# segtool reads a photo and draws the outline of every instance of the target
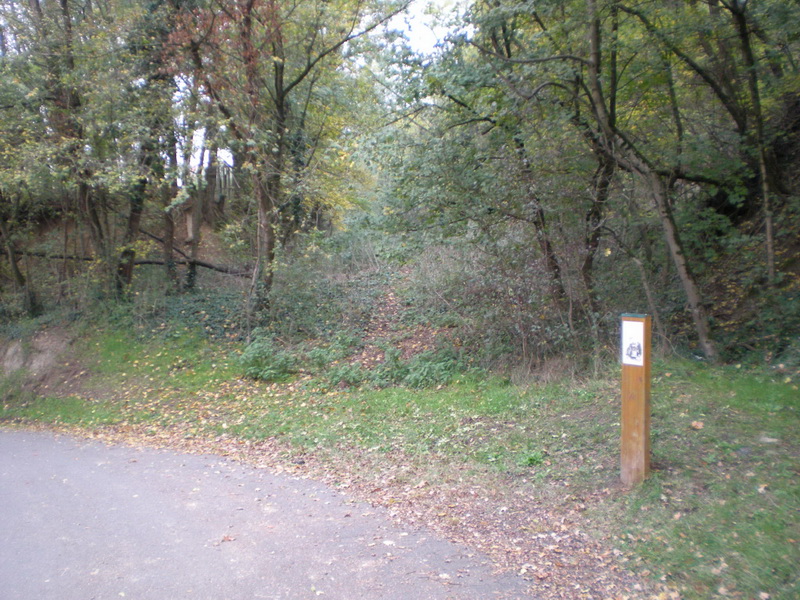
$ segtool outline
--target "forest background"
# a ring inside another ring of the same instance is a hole
[[[607,360],[621,311],[653,314],[657,345],[712,361],[797,361],[798,301],[797,234],[800,107],[794,2],[565,2],[475,4],[445,13],[451,32],[431,54],[418,54],[389,22],[405,6],[386,2],[63,2],[4,3],[0,32],[3,160],[0,171],[3,313],[9,319],[55,310],[83,312],[111,302],[132,304],[141,312],[162,313],[180,294],[234,289],[237,331],[251,341],[254,328],[279,329],[281,338],[319,336],[326,318],[310,318],[309,310],[336,310],[329,296],[345,273],[378,263],[408,266],[417,310],[458,330],[448,337],[489,363],[534,368],[553,356]],[[198,270],[208,270],[214,284],[198,291]]]
[[[757,460],[733,436],[777,441],[767,429],[795,423],[800,348],[800,3],[782,0],[605,0],[479,1],[427,11],[443,33],[437,47],[421,51],[403,21],[408,5],[394,0],[1,0],[0,13],[0,337],[28,341],[44,329],[66,328],[98,345],[117,367],[187,374],[201,347],[226,353],[250,380],[286,383],[321,377],[327,391],[461,385],[469,377],[524,386],[568,377],[577,391],[588,376],[603,377],[618,360],[619,313],[652,314],[659,376],[708,368],[724,379],[744,367],[760,374],[762,400],[738,407],[764,415],[740,422],[720,411],[719,422],[768,428],[709,439],[715,458],[723,441],[732,461]],[[764,550],[762,576],[737,580],[744,597],[797,592],[795,483],[797,449],[794,441],[782,449],[784,481],[781,525],[773,524],[783,567],[774,570]],[[549,470],[555,449],[527,440],[523,458],[499,449],[482,457],[485,462]],[[696,433],[737,394],[702,388],[704,417],[690,420]],[[724,575],[693,552],[705,579],[696,597],[710,597]],[[35,403],[4,388],[6,419]],[[112,338],[140,353],[119,353],[96,333],[113,330]],[[277,430],[248,433],[268,438],[296,427],[282,420]],[[459,426],[479,427],[485,420],[465,413]],[[168,348],[155,359],[137,345]],[[673,572],[693,570],[677,560]]]

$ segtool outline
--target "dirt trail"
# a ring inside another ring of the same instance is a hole
[[[385,352],[382,347],[388,344],[398,350],[401,359],[406,360],[418,354],[436,349],[437,337],[447,335],[447,329],[418,324],[410,325],[403,322],[403,308],[394,286],[388,285],[384,289],[373,309],[364,332],[364,348],[347,361],[352,364],[358,364],[367,369],[372,369],[385,361]],[[401,270],[400,277],[408,277],[408,270]]]

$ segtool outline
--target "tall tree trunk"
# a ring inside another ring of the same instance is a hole
[[[524,141],[518,134],[512,133],[516,154],[521,163],[523,176],[526,183],[529,198],[528,205],[531,209],[533,214],[529,222],[534,226],[536,236],[549,279],[549,292],[554,302],[560,307],[564,305],[567,295],[562,276],[561,267],[550,236],[545,211],[535,193],[535,185],[536,177],[531,166]]]
[[[195,189],[193,196],[188,223],[189,227],[187,243],[189,244],[189,252],[190,262],[187,269],[186,282],[186,289],[191,290],[195,288],[197,273],[197,265],[194,261],[198,259],[204,208],[206,194],[206,190],[199,190]]]
[[[736,24],[740,42],[743,59],[747,70],[747,77],[751,103],[750,107],[755,125],[755,138],[754,142],[757,149],[759,172],[765,228],[765,243],[768,280],[770,286],[774,285],[776,278],[774,228],[774,222],[770,190],[770,181],[769,164],[764,129],[764,122],[760,98],[757,67],[750,39],[749,26],[746,15],[746,4],[734,2],[730,8]]]
[[[561,268],[556,255],[554,247],[550,238],[544,210],[538,200],[534,198],[533,203],[534,214],[532,219],[536,229],[536,236],[545,262],[545,266],[549,277],[549,282],[550,294],[556,304],[560,306],[563,306],[567,297],[567,293],[563,283]]]
[[[174,172],[167,176],[165,172],[161,178],[161,193],[163,210],[162,217],[164,232],[162,247],[162,252],[168,288],[168,292],[180,292],[180,286],[174,254],[175,228],[175,214],[171,204],[179,192],[178,182]],[[168,141],[166,150],[172,170],[177,169],[177,140],[174,128],[170,126],[166,137]]]
[[[87,223],[94,252],[98,258],[105,259],[107,250],[105,231],[100,215],[97,209],[97,202],[92,189],[89,185],[82,181],[78,186],[78,202],[79,210]]]
[[[707,359],[712,362],[719,362],[719,357],[715,345],[711,337],[708,316],[703,304],[697,283],[686,259],[682,244],[669,201],[667,188],[661,176],[651,171],[647,175],[651,193],[659,215],[667,246],[688,301],[691,315],[698,337],[698,342]]]
[[[135,250],[133,246],[139,231],[144,205],[147,182],[146,178],[140,178],[131,192],[129,203],[129,213],[126,228],[122,242],[122,250],[118,261],[115,284],[117,296],[122,297],[131,284],[132,280],[135,257]]]
[[[0,235],[3,239],[6,251],[15,285],[22,293],[22,309],[30,316],[35,316],[39,311],[38,301],[28,281],[20,269],[13,243],[4,217],[0,217]],[[0,201],[5,201],[1,198]]]
[[[587,63],[587,82],[594,110],[594,115],[605,150],[619,166],[638,175],[649,192],[657,211],[670,256],[675,266],[685,294],[700,347],[709,361],[718,363],[719,357],[714,341],[711,336],[708,316],[703,304],[698,285],[684,253],[682,243],[669,201],[668,189],[663,177],[645,156],[625,137],[617,129],[604,97],[600,76],[601,56],[601,29],[596,0],[588,0],[589,16],[589,59]]]
[[[216,227],[217,221],[223,217],[220,211],[220,198],[218,178],[219,164],[216,150],[210,150],[209,159],[205,174],[205,196],[203,204],[203,219],[212,229]]]
[[[596,323],[596,316],[600,311],[600,304],[596,294],[594,278],[594,261],[601,237],[601,228],[613,178],[616,171],[616,163],[613,156],[603,147],[596,135],[589,134],[584,128],[584,135],[588,140],[598,161],[598,167],[593,177],[593,193],[590,206],[585,216],[584,255],[580,270],[582,281],[586,291],[590,309],[592,322]],[[617,125],[617,100],[618,70],[617,66],[618,16],[617,4],[613,3],[611,9],[612,28],[611,33],[612,37],[607,70],[608,74],[608,107],[607,118],[609,127],[615,130]],[[601,69],[599,51],[598,52],[596,69]],[[576,105],[575,120],[580,120],[580,114]]]
[[[275,173],[268,176],[265,181],[258,175],[253,175],[253,186],[258,208],[258,220],[257,263],[254,271],[251,292],[253,308],[257,313],[269,309],[269,296],[273,283],[276,240],[275,206],[273,198],[280,193],[280,173]]]
[[[601,163],[594,177],[594,190],[591,204],[585,216],[584,257],[580,269],[581,279],[585,287],[591,312],[594,316],[600,312],[600,305],[594,285],[594,261],[601,237],[601,227],[613,177],[616,170],[616,165],[613,158],[603,153],[598,156]]]
[[[169,207],[172,197],[169,186],[165,186],[163,193],[165,206],[163,210],[162,222],[164,230],[162,248],[162,253],[167,283],[167,292],[179,292],[179,283],[176,264],[174,259],[173,250],[175,234],[175,225],[173,212]]]
[[[204,189],[197,190],[193,185],[194,192],[192,195],[192,204],[189,208],[188,223],[188,237],[185,243],[189,244],[189,264],[186,269],[186,290],[193,290],[197,279],[197,264],[193,261],[197,260],[200,249],[200,228],[203,223],[203,216],[204,208],[208,191]],[[200,165],[205,164],[206,148],[201,155]]]

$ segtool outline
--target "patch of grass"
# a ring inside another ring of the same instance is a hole
[[[14,423],[35,422],[57,425],[77,425],[91,428],[118,422],[122,417],[119,408],[111,402],[89,400],[74,396],[62,398],[37,396],[26,384],[26,374],[22,369],[8,376],[0,377],[0,397],[2,401],[0,408],[0,422],[10,422]]]
[[[85,340],[75,349],[80,361],[90,367],[105,387],[116,387],[123,390],[131,385],[155,388],[162,385],[169,385],[174,388],[189,392],[202,388],[215,379],[234,377],[239,371],[231,354],[235,347],[219,342],[210,344],[197,333],[185,332],[148,341],[136,338],[132,340],[125,332],[115,329],[100,330],[90,339]]]
[[[800,597],[800,446],[797,433],[800,422],[800,396],[793,384],[762,372],[742,372],[734,368],[715,368],[684,363],[668,365],[655,377],[653,401],[653,455],[656,472],[646,483],[609,507],[622,530],[621,538],[635,561],[647,564],[663,577],[679,585],[688,599],[726,597],[788,599]]]
[[[76,425],[90,428],[117,423],[123,420],[124,416],[119,407],[113,403],[105,401],[94,401],[74,396],[69,396],[64,398],[43,397],[33,398],[21,402],[13,401],[4,403],[0,415],[0,421],[23,422],[38,422],[56,425]]]
[[[375,466],[402,456],[405,465],[420,469],[435,464],[464,466],[463,473],[492,474],[515,494],[557,507],[580,501],[585,506],[586,528],[615,542],[635,570],[677,586],[685,599],[726,598],[788,600],[800,597],[797,566],[800,562],[800,395],[791,377],[762,370],[711,367],[700,363],[671,361],[657,364],[653,369],[652,416],[653,475],[640,487],[624,492],[619,484],[619,386],[617,365],[603,378],[585,382],[567,381],[518,387],[501,378],[452,373],[450,383],[417,389],[339,386],[347,376],[357,382],[371,374],[341,366],[337,375],[329,362],[339,360],[358,344],[352,340],[295,349],[308,369],[279,383],[244,380],[234,346],[212,346],[196,335],[167,336],[152,344],[132,340],[123,332],[101,331],[77,350],[94,361],[93,401],[78,398],[33,400],[28,396],[4,404],[2,418],[73,424],[91,428],[119,422],[143,422],[160,433],[277,441],[299,454],[367,456]]]
[[[2,399],[4,412],[9,406],[25,404],[35,399],[35,394],[24,386],[26,374],[23,370],[18,370],[8,375],[0,375],[0,399]]]

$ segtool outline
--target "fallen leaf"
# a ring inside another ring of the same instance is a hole
[[[691,427],[696,430],[700,430],[704,428],[704,423],[701,421],[694,421],[691,423]]]

